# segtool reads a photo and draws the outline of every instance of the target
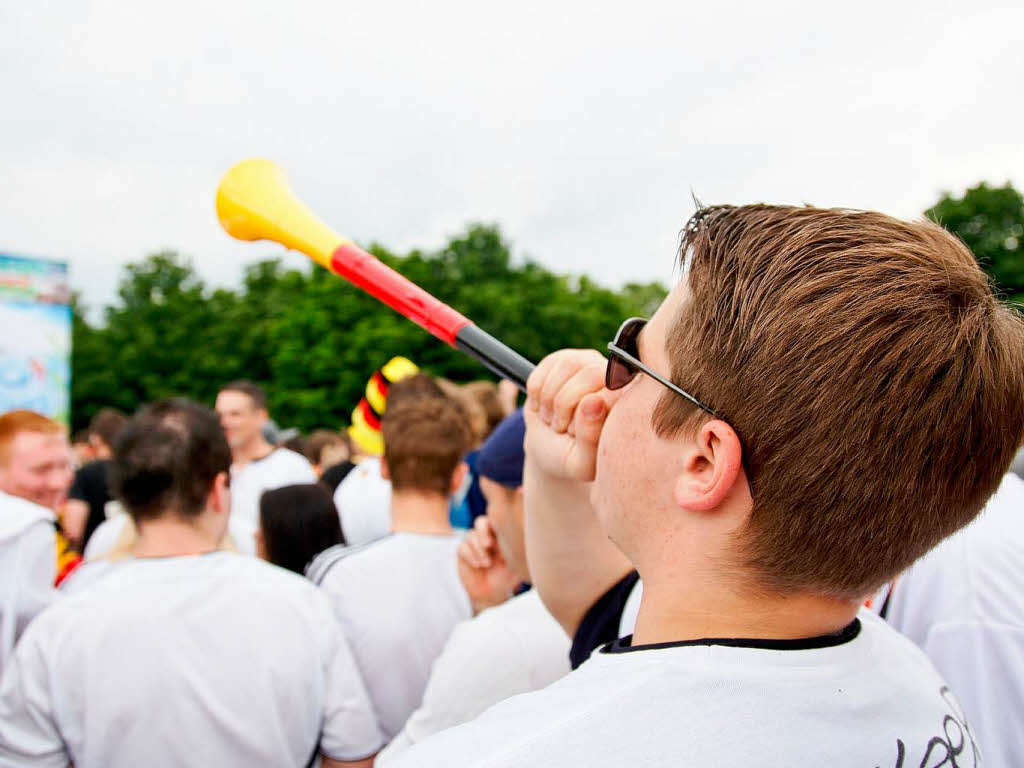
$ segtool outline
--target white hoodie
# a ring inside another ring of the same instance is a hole
[[[0,675],[5,662],[21,633],[35,615],[47,607],[57,594],[53,587],[56,575],[55,515],[51,510],[15,496],[0,491]]]

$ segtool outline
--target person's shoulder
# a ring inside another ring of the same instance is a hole
[[[479,632],[489,631],[506,637],[509,642],[515,642],[518,637],[536,625],[549,621],[558,626],[544,606],[536,590],[529,590],[493,607],[487,608],[466,624],[476,626]],[[564,636],[564,631],[558,629]]]
[[[559,625],[547,612],[534,590],[514,597],[502,604],[486,609],[474,617],[461,622],[455,626],[447,642],[444,655],[461,665],[477,662],[484,667],[492,665],[496,659],[519,659],[528,658],[532,661],[539,661],[533,657],[538,648],[537,636],[553,641],[544,645],[557,647],[564,645],[565,666],[568,672],[569,639]],[[486,682],[488,675],[483,675],[482,682]]]
[[[898,689],[902,687],[901,693],[931,693],[944,685],[942,678],[923,650],[916,644],[869,608],[862,608],[856,616],[860,624],[860,637],[865,674],[876,672],[878,677],[885,677]],[[928,685],[922,685],[922,681],[926,681]]]
[[[22,498],[5,493],[0,492],[0,540],[12,538],[19,535],[35,524],[43,522],[52,523],[57,519],[52,510]]]
[[[84,557],[87,562],[105,557],[114,549],[125,528],[129,523],[131,519],[125,512],[106,519],[94,530],[85,546]]]
[[[339,544],[326,549],[315,556],[305,569],[305,576],[309,581],[318,586],[322,585],[329,575],[344,561],[354,556],[378,542],[376,540],[357,545]]]
[[[116,564],[106,559],[95,559],[82,562],[74,569],[60,585],[59,592],[63,595],[69,595],[77,593],[90,586],[108,574],[114,569]]]
[[[55,593],[59,596],[38,615],[34,618],[27,628],[23,637],[25,642],[33,642],[28,638],[33,638],[37,645],[62,644],[68,636],[73,636],[84,626],[83,622],[93,622],[104,607],[113,604],[106,591],[101,588],[105,577],[113,567],[108,563],[97,563],[97,567],[79,575],[76,584],[63,587]],[[86,567],[84,563],[76,572]]]
[[[281,468],[313,471],[310,462],[305,457],[298,453],[287,448],[280,447],[276,449],[269,455],[265,461]]]
[[[338,545],[318,555],[317,577],[315,581],[322,585],[337,584],[349,581],[352,574],[357,574],[378,567],[381,562],[386,563],[391,561],[393,551],[402,548],[396,536],[391,534],[360,545]]]

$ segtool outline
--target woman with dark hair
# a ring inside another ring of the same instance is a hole
[[[260,499],[260,527],[256,533],[257,554],[261,558],[273,564],[302,575],[306,566],[321,552],[335,545],[345,543],[337,510],[329,491],[320,484],[297,484],[266,491]]]

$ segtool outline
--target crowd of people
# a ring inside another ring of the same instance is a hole
[[[18,410],[0,415],[0,766],[244,765],[303,766],[751,765],[934,766],[1017,765],[1024,745],[1024,481],[1009,469],[1024,440],[1024,321],[998,301],[971,253],[943,229],[865,211],[759,206],[702,208],[683,230],[680,282],[650,319],[626,319],[606,351],[560,350],[543,359],[528,381],[525,403],[511,382],[452,384],[396,357],[374,372],[346,430],[321,429],[304,436],[273,429],[265,392],[250,380],[226,383],[210,405],[177,398],[146,404],[130,417],[105,408],[71,441],[62,426],[40,414]]]

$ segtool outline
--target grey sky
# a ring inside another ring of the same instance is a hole
[[[874,208],[905,217],[917,216],[945,189],[961,190],[979,180],[1024,182],[1021,30],[1024,6],[1006,3],[825,3],[377,2],[0,2],[0,102],[4,112],[0,158],[0,250],[70,260],[73,284],[93,306],[112,301],[121,266],[159,248],[176,248],[194,259],[205,279],[217,285],[235,282],[243,263],[282,252],[275,245],[232,242],[218,227],[211,202],[219,176],[234,162],[252,155],[270,157],[285,167],[298,194],[333,227],[360,242],[378,241],[394,248],[435,247],[470,220],[498,221],[521,254],[561,271],[584,271],[607,283],[669,278],[677,232],[692,210],[691,189],[705,202],[771,201]]]

